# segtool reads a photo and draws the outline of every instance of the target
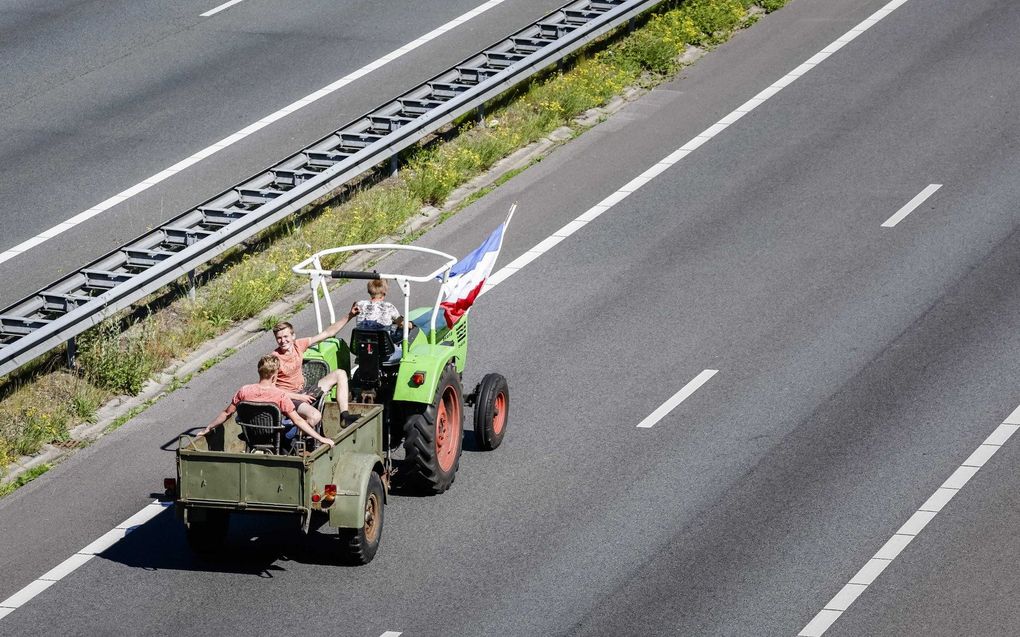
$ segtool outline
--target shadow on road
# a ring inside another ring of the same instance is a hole
[[[339,549],[339,539],[335,529],[325,524],[325,519],[313,518],[313,527],[306,536],[300,529],[297,516],[250,514],[235,514],[231,517],[229,533],[221,550],[214,555],[201,556],[192,551],[186,539],[184,525],[176,519],[173,507],[169,508],[130,533],[115,545],[102,553],[100,557],[132,567],[155,571],[164,570],[200,571],[230,573],[270,578],[276,573],[286,571],[288,562],[323,565],[344,566],[337,556]]]

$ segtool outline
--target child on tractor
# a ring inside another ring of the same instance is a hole
[[[393,362],[399,360],[402,354],[398,329],[403,325],[403,318],[396,306],[385,300],[388,290],[388,282],[384,279],[370,279],[367,284],[367,289],[370,299],[356,302],[354,306],[357,310],[355,327],[359,329],[378,329],[388,331],[396,347],[388,362]]]
[[[368,281],[367,288],[370,299],[355,302],[355,307],[358,311],[356,317],[356,327],[363,329],[376,329],[389,328],[394,325],[400,326],[403,320],[398,309],[391,303],[385,300],[388,290],[388,282],[383,279],[373,279]]]

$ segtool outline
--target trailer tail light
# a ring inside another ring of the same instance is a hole
[[[313,493],[311,497],[311,502],[316,503],[320,502],[321,498],[320,494],[316,492],[314,493]]]
[[[425,381],[425,371],[415,371],[412,375],[410,381],[413,386],[418,387],[422,386]]]
[[[327,484],[324,488],[324,495],[321,506],[324,508],[331,506],[335,500],[337,492],[337,488],[335,484]]]

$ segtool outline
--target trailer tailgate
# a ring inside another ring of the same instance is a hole
[[[183,502],[216,504],[255,509],[298,509],[303,507],[305,482],[304,478],[305,466],[300,458],[282,456],[212,452],[188,452],[183,450],[179,455],[180,498]]]

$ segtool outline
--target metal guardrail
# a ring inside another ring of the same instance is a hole
[[[564,58],[586,44],[659,4],[662,0],[576,0],[378,108],[261,173],[228,190],[0,312],[0,377],[75,337],[116,312],[153,293],[243,241],[388,160],[394,160],[401,151]]]

